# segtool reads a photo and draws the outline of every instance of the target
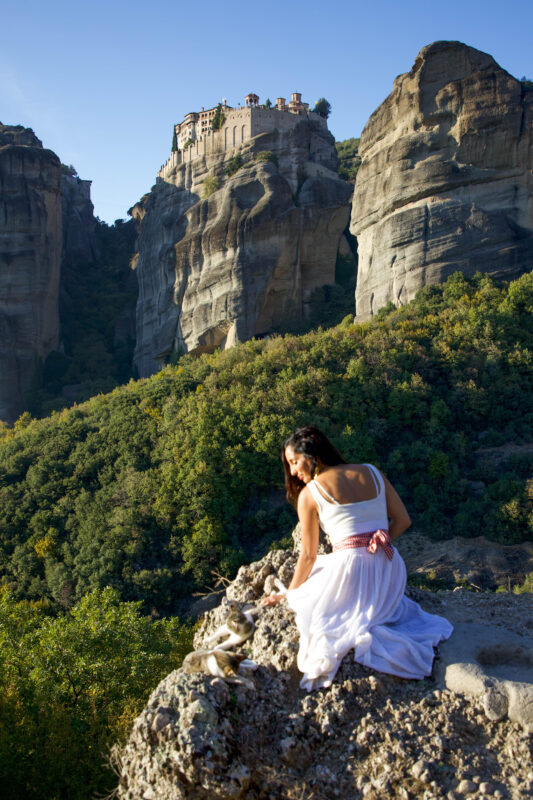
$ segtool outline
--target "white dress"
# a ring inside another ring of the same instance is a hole
[[[431,674],[435,645],[452,634],[453,627],[446,619],[423,611],[418,604],[404,596],[406,581],[406,568],[403,560],[394,547],[391,561],[380,546],[373,555],[364,546],[356,549],[342,549],[326,555],[319,555],[307,580],[296,589],[287,592],[287,602],[296,614],[296,622],[300,636],[298,666],[303,675],[300,686],[307,690],[330,686],[344,656],[353,648],[355,661],[373,669],[405,678],[420,679]],[[376,485],[377,496],[371,500],[340,505],[314,480],[307,484],[318,506],[320,525],[334,546],[350,536],[388,528],[384,481],[378,470],[367,464]]]

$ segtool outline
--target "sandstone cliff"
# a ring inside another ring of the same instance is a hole
[[[94,208],[90,197],[91,181],[80,179],[76,174],[70,174],[70,168],[63,167],[61,184],[62,200],[63,263],[68,267],[83,262],[90,262],[95,259],[96,253],[95,233],[96,221],[93,214]]]
[[[458,42],[437,42],[421,50],[410,72],[395,79],[393,91],[371,116],[363,132],[358,150],[363,162],[357,175],[350,228],[357,235],[359,256],[356,307],[357,318],[363,320],[390,301],[399,306],[410,300],[422,285],[443,281],[452,271],[460,270],[469,276],[478,270],[510,278],[533,267],[533,89],[509,75],[488,55]]]
[[[49,150],[43,149],[42,144],[32,131],[19,126],[5,126],[0,123],[0,419],[11,422],[23,411],[24,397],[30,387],[37,362],[58,346],[59,331],[58,300],[62,243],[61,218],[61,166],[58,157]]]
[[[306,315],[306,304],[314,288],[334,283],[335,265],[340,240],[348,220],[351,186],[338,178],[334,140],[324,126],[305,119],[292,130],[264,133],[246,142],[238,151],[215,152],[178,166],[162,180],[131,210],[138,224],[138,252],[133,261],[139,284],[135,362],[141,377],[157,371],[172,352],[203,352],[261,335]],[[227,168],[237,152],[244,165],[228,177]]]

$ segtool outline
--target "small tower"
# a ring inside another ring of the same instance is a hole
[[[259,97],[255,94],[251,93],[245,96],[245,104],[247,108],[250,107],[257,107],[257,106],[259,102]]]
[[[302,94],[294,91],[291,95],[291,100],[289,103],[288,108],[289,112],[296,114],[300,114],[305,113],[308,107],[308,104],[302,103],[301,98]]]
[[[286,99],[282,97],[278,97],[276,100],[276,108],[281,111],[285,111],[287,107],[286,106]]]

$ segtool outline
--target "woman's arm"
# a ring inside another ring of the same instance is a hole
[[[296,589],[308,578],[315,563],[317,555],[319,536],[319,525],[317,505],[308,489],[304,488],[300,494],[298,501],[298,516],[301,527],[301,542],[300,553],[297,562],[292,580],[289,586],[289,590]]]
[[[293,577],[289,586],[289,590],[296,589],[308,578],[315,563],[318,549],[319,531],[318,510],[316,504],[306,487],[299,494],[297,511],[301,527],[301,546]],[[264,606],[278,604],[286,595],[282,593],[263,598],[260,604]]]
[[[411,524],[411,519],[403,502],[398,494],[388,479],[382,474],[385,483],[387,512],[389,523],[389,535],[392,540],[396,538],[408,528]]]

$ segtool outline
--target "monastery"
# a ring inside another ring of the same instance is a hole
[[[292,128],[304,117],[318,121],[322,125],[327,126],[326,118],[317,113],[309,110],[309,104],[301,101],[301,93],[293,92],[289,103],[282,97],[277,98],[275,105],[260,105],[258,96],[253,93],[246,95],[244,107],[235,108],[227,105],[225,97],[217,107],[188,113],[181,123],[177,123],[174,128],[174,149],[170,157],[158,172],[158,177],[164,179],[180,164],[187,163],[206,154],[224,151],[236,148],[249,139],[261,133]],[[213,122],[219,107],[223,117],[223,122],[219,129],[213,131]]]

